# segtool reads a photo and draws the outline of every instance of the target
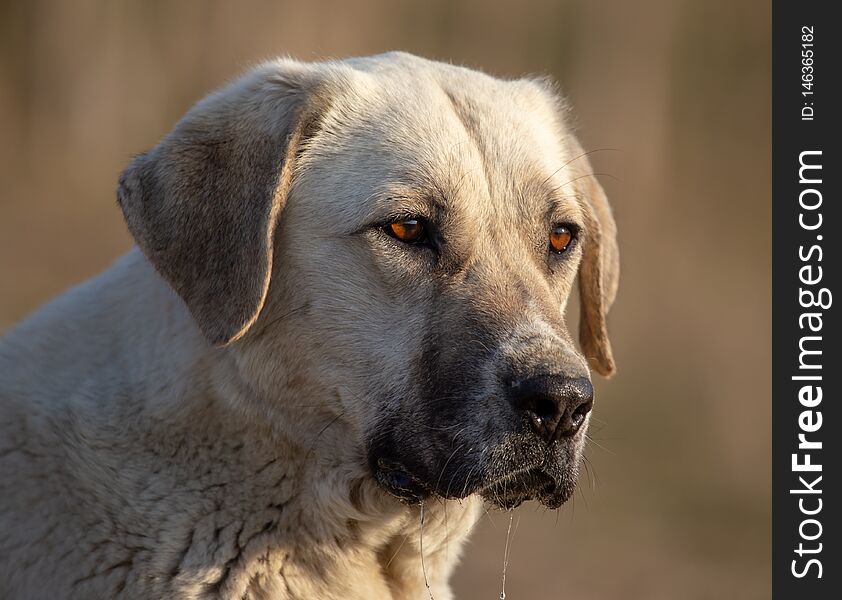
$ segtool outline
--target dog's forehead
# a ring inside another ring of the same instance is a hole
[[[462,210],[475,211],[477,217],[497,216],[507,220],[525,213],[544,212],[550,199],[568,197],[571,211],[577,209],[573,189],[561,189],[573,176],[565,168],[572,157],[554,96],[540,83],[529,80],[503,81],[476,71],[399,54],[350,61],[353,68],[322,118],[321,128],[308,145],[303,167],[304,179],[330,198],[331,209],[346,212],[348,220],[361,220],[373,201],[402,194],[427,195],[458,204]],[[467,196],[471,202],[459,202]]]

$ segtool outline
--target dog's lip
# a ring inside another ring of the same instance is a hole
[[[374,475],[379,484],[391,494],[401,500],[408,502],[419,502],[432,494],[427,485],[402,465],[381,458],[377,460]]]
[[[513,509],[528,500],[537,500],[550,509],[556,509],[567,500],[569,495],[564,485],[547,471],[544,464],[536,464],[525,466],[465,492],[462,496],[444,496],[402,464],[379,457],[375,463],[374,476],[377,482],[389,493],[403,502],[418,503],[433,496],[461,498],[476,494],[503,509]]]
[[[556,508],[561,505],[566,498],[561,497],[559,482],[548,473],[540,466],[534,466],[513,471],[496,480],[481,487],[477,492],[486,500],[491,502],[504,509],[513,509],[528,500],[536,499],[549,508]]]

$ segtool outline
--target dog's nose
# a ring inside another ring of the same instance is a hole
[[[593,404],[593,386],[587,378],[571,378],[555,375],[541,375],[513,381],[510,390],[510,398],[513,405],[517,410],[522,411],[529,417],[533,430],[548,443],[564,437],[572,436],[578,431]]]

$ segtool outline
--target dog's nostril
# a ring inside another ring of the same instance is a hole
[[[592,400],[584,403],[575,408],[572,414],[571,421],[572,429],[572,433],[575,433],[581,426],[584,421],[587,414],[591,411],[593,404]]]
[[[542,422],[546,422],[551,421],[557,418],[558,408],[557,403],[551,398],[538,396],[532,399],[532,402],[526,403],[532,405],[526,409],[533,413],[536,419]]]
[[[593,403],[593,390],[589,380],[582,378],[570,378],[559,376],[537,376],[514,382],[510,391],[512,404],[518,410],[526,414],[535,433],[549,443],[563,437],[573,436],[581,427]]]

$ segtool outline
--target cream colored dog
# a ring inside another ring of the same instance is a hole
[[[462,543],[486,501],[508,509],[531,497],[555,509],[574,490],[592,396],[588,365],[604,375],[614,371],[604,320],[617,288],[618,256],[611,212],[581,149],[563,122],[563,108],[547,84],[534,80],[502,81],[471,70],[397,54],[312,65],[283,59],[267,63],[199,103],[155,149],[134,159],[119,181],[119,202],[138,247],[101,275],[56,299],[6,334],[0,343],[0,598],[414,599],[451,597],[447,581]],[[562,315],[577,273],[581,292],[581,353],[575,349]]]

